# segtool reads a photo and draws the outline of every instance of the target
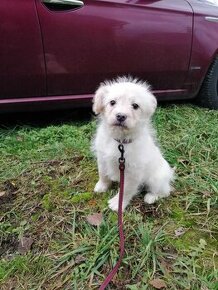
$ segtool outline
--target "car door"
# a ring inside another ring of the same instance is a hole
[[[0,3],[0,99],[31,97],[43,96],[46,94],[45,71],[45,66],[42,42],[41,35],[37,13],[36,14],[35,0],[1,0]]]
[[[188,69],[191,49],[192,29],[192,9],[185,0],[164,0],[160,1],[138,0],[87,0],[83,2],[75,0],[36,0],[38,12],[42,30],[47,72],[47,81],[48,95],[77,95],[93,93],[99,83],[105,79],[109,79],[118,75],[130,74],[148,80],[155,90],[174,90],[182,88]]]

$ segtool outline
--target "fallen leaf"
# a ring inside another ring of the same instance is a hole
[[[22,254],[24,254],[30,250],[33,243],[33,239],[32,238],[24,237],[22,238],[21,238],[20,242],[19,240],[18,251]]]
[[[6,191],[2,191],[1,193],[0,191],[0,197],[3,197],[6,193]]]
[[[174,231],[176,237],[178,237],[184,234],[185,233],[185,229],[182,227],[179,228]]]
[[[94,213],[96,214],[89,215],[86,217],[86,221],[87,220],[89,224],[96,226],[98,226],[102,223],[103,219],[103,217],[102,213]]]
[[[154,279],[149,282],[150,286],[151,285],[156,289],[162,289],[167,287],[167,286],[164,280],[160,279],[156,278],[158,279]]]
[[[93,199],[89,201],[88,200],[88,205],[91,207],[95,207],[97,205],[97,201]]]

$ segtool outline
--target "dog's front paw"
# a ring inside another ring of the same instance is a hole
[[[145,203],[152,204],[156,201],[158,200],[158,196],[155,194],[151,193],[147,193],[144,198]]]
[[[113,211],[117,211],[118,213],[119,201],[119,193],[117,194],[112,198],[108,201],[109,208],[113,210]],[[124,211],[126,207],[128,204],[128,203],[124,198],[123,200],[122,207],[122,211]]]
[[[105,192],[107,191],[109,186],[108,184],[103,182],[100,180],[96,183],[94,190],[94,192],[98,193]]]
[[[116,194],[115,196],[108,201],[109,208],[113,210],[114,211],[118,211],[118,206],[119,198],[119,194]]]

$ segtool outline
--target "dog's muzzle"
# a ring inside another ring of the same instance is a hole
[[[125,122],[127,118],[127,115],[119,113],[116,115],[116,122],[117,120],[116,124],[117,126],[121,126],[125,127]]]
[[[117,121],[121,123],[123,123],[127,118],[128,117],[124,114],[118,113],[116,116]]]

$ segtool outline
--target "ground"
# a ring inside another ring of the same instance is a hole
[[[97,179],[97,168],[95,159],[90,151],[90,143],[96,127],[95,118],[85,118],[81,116],[80,120],[69,119],[63,123],[29,124],[23,122],[19,125],[3,123],[0,130],[0,266],[0,285],[1,290],[72,289],[97,289],[116,261],[118,256],[117,214],[108,209],[107,200],[116,192],[116,187],[104,194],[94,194],[93,189]],[[157,131],[157,137],[163,152],[170,164],[176,167],[175,191],[169,198],[161,200],[152,206],[144,204],[142,194],[134,199],[124,214],[124,225],[126,240],[125,256],[118,273],[108,289],[173,289],[190,289],[197,290],[218,289],[218,130],[218,112],[185,105],[170,105],[158,109],[154,118],[154,125]],[[103,220],[100,226],[92,226],[85,217],[95,213],[103,213]]]

